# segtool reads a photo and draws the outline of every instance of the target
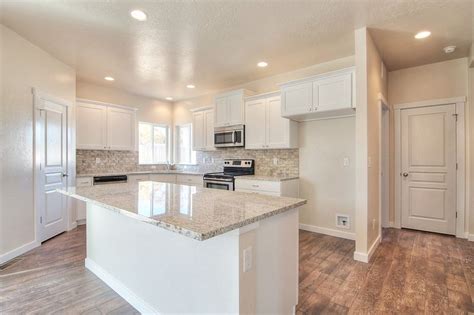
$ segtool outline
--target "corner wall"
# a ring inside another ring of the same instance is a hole
[[[0,62],[1,108],[0,120],[1,124],[0,143],[1,155],[0,238],[0,261],[3,254],[21,248],[25,249],[35,242],[35,218],[33,192],[34,182],[33,153],[33,102],[32,87],[36,88],[44,93],[70,101],[74,104],[75,96],[76,74],[74,70],[23,38],[16,33],[0,24],[0,44],[1,58]],[[74,168],[75,156],[73,149],[69,154],[69,166]]]

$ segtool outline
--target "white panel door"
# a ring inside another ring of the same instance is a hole
[[[204,132],[205,132],[205,120],[204,112],[200,111],[201,112],[197,112],[193,113],[193,149],[194,151],[198,151],[203,150],[206,146],[205,140],[206,142],[206,140]]]
[[[352,104],[352,74],[349,73],[315,81],[313,84],[313,105],[317,111],[327,111],[347,108],[351,108]]]
[[[245,105],[246,107],[245,112],[246,110],[245,137],[245,147],[248,149],[257,149],[266,147],[266,99],[260,99],[258,100],[248,101]]]
[[[289,119],[283,118],[281,116],[281,101],[279,96],[275,97],[267,98],[267,107],[266,132],[267,136],[266,143],[269,148],[289,148],[289,143],[290,123]]]
[[[455,234],[456,216],[456,130],[455,105],[445,105],[401,110],[401,118],[402,172],[401,176],[402,182],[402,227],[449,234]]]
[[[98,105],[77,102],[76,109],[76,140],[78,149],[95,149],[102,150],[107,148],[107,126],[106,116],[107,114],[107,107]]]
[[[65,197],[54,190],[66,187],[67,165],[67,107],[57,103],[43,99],[40,99],[41,105],[35,105],[39,109],[36,125],[36,136],[35,145],[37,160],[40,163],[37,183],[36,204],[39,215],[39,241],[42,242],[66,230],[67,228],[67,207]]]
[[[236,125],[243,124],[244,122],[244,106],[242,94],[234,94],[236,95],[231,95],[227,97],[228,104],[229,108],[229,112],[228,123],[231,125]]]
[[[204,112],[205,131],[204,129],[205,135],[205,144],[206,150],[215,150],[214,141],[214,114],[213,110],[208,110]]]
[[[308,83],[303,83],[295,86],[285,87],[282,91],[282,101],[283,99],[282,113],[285,115],[289,115],[304,114],[312,111],[312,83],[310,82]]]
[[[135,112],[130,110],[112,107],[107,107],[107,145],[108,149],[113,150],[135,150]]]
[[[229,117],[228,108],[228,104],[227,99],[226,97],[222,97],[220,98],[216,98],[215,103],[215,108],[214,112],[215,118],[215,127],[219,127],[226,126],[228,123],[228,115]]]

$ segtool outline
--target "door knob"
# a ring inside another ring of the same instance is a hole
[[[62,173],[62,177],[67,177],[70,176],[66,173]]]
[[[402,175],[404,176],[402,177],[408,177],[409,174],[406,172],[405,171]]]

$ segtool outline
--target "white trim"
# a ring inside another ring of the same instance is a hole
[[[50,101],[56,103],[60,104],[67,107],[73,106],[73,102],[71,102],[67,100],[53,96],[43,92],[36,88],[32,88],[32,93],[34,97],[34,98],[38,98]],[[38,104],[35,99],[34,104],[34,108],[39,109],[43,109],[45,108],[41,105],[43,104]]]
[[[23,245],[12,250],[1,255],[0,256],[0,265],[1,265],[35,248],[41,245],[41,243],[35,240],[29,243]]]
[[[86,223],[86,219],[81,219],[76,221],[77,224],[76,225],[78,226],[87,224]]]
[[[374,242],[371,246],[367,254],[365,253],[358,252],[354,252],[354,260],[366,263],[369,263],[371,259],[377,248],[381,242],[381,235],[378,235],[378,236]]]
[[[378,115],[379,131],[379,163],[378,167],[379,177],[379,185],[378,189],[379,199],[379,236],[382,232],[382,227],[388,225],[389,215],[389,161],[385,161],[385,158],[389,159],[389,127],[390,121],[389,119],[390,107],[382,93],[378,93],[379,105]],[[385,218],[385,221],[382,219]]]
[[[470,241],[474,241],[474,234],[468,234],[467,238],[469,242]]]
[[[466,99],[465,95],[460,97],[447,98],[439,99],[428,100],[413,102],[396,104],[392,107],[395,109],[401,109],[414,108],[432,106],[451,104],[460,103],[466,103]]]
[[[465,238],[465,222],[468,215],[467,209],[465,204],[467,192],[466,191],[466,182],[465,178],[466,174],[465,148],[466,144],[465,105],[466,97],[451,98],[432,100],[400,104],[394,106],[395,110],[395,151],[394,155],[395,161],[395,186],[394,203],[395,217],[394,228],[401,228],[401,189],[402,181],[400,180],[401,168],[401,110],[420,107],[424,107],[454,104],[458,115],[458,121],[456,125],[456,146],[457,144],[456,161],[458,164],[458,169],[456,172],[456,204],[458,215],[456,221],[456,231],[455,236],[459,238]]]
[[[378,93],[378,99],[380,103],[381,101],[381,107],[382,105],[384,109],[389,110],[390,108],[389,103],[382,93]]]
[[[161,314],[155,309],[150,305],[136,294],[128,288],[121,282],[113,276],[92,260],[89,258],[85,258],[85,267],[88,269],[109,286],[113,290],[117,293],[136,309],[142,314]]]
[[[115,104],[111,103],[104,102],[87,99],[81,98],[76,98],[76,102],[79,102],[92,104],[104,106],[108,106],[118,108],[137,111],[139,109],[137,108],[132,106]]]
[[[210,106],[206,106],[190,109],[188,110],[192,113],[196,112],[209,110],[213,110],[214,108],[211,104]]]
[[[315,80],[320,78],[324,78],[336,76],[347,73],[354,72],[356,67],[355,66],[352,66],[348,67],[332,71],[321,73],[316,75],[303,78],[289,81],[282,83],[276,84],[281,87],[285,87],[299,84],[304,82],[309,81]]]
[[[323,234],[336,237],[352,240],[355,240],[355,233],[328,228],[311,225],[300,223],[299,225],[299,229],[312,232]]]
[[[78,221],[74,221],[74,222],[68,224],[67,232],[68,231],[70,231],[76,228],[77,228],[78,223],[76,222]]]
[[[276,90],[278,91],[268,92],[264,93],[250,96],[244,98],[244,101],[248,101],[257,100],[263,98],[276,97],[281,96],[281,92],[280,90]]]

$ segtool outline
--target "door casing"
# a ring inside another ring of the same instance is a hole
[[[395,179],[395,221],[389,224],[396,228],[401,228],[401,202],[402,182],[400,176],[402,171],[401,166],[401,110],[412,108],[427,107],[444,105],[455,104],[457,117],[456,134],[456,141],[457,145],[456,156],[457,167],[456,178],[456,183],[457,187],[456,194],[456,209],[457,213],[456,226],[456,237],[463,238],[468,237],[465,233],[466,207],[466,193],[465,180],[466,172],[465,149],[465,107],[466,97],[458,97],[454,98],[439,99],[400,104],[394,105],[394,125],[395,147],[394,155],[395,161],[395,171],[394,175]]]

